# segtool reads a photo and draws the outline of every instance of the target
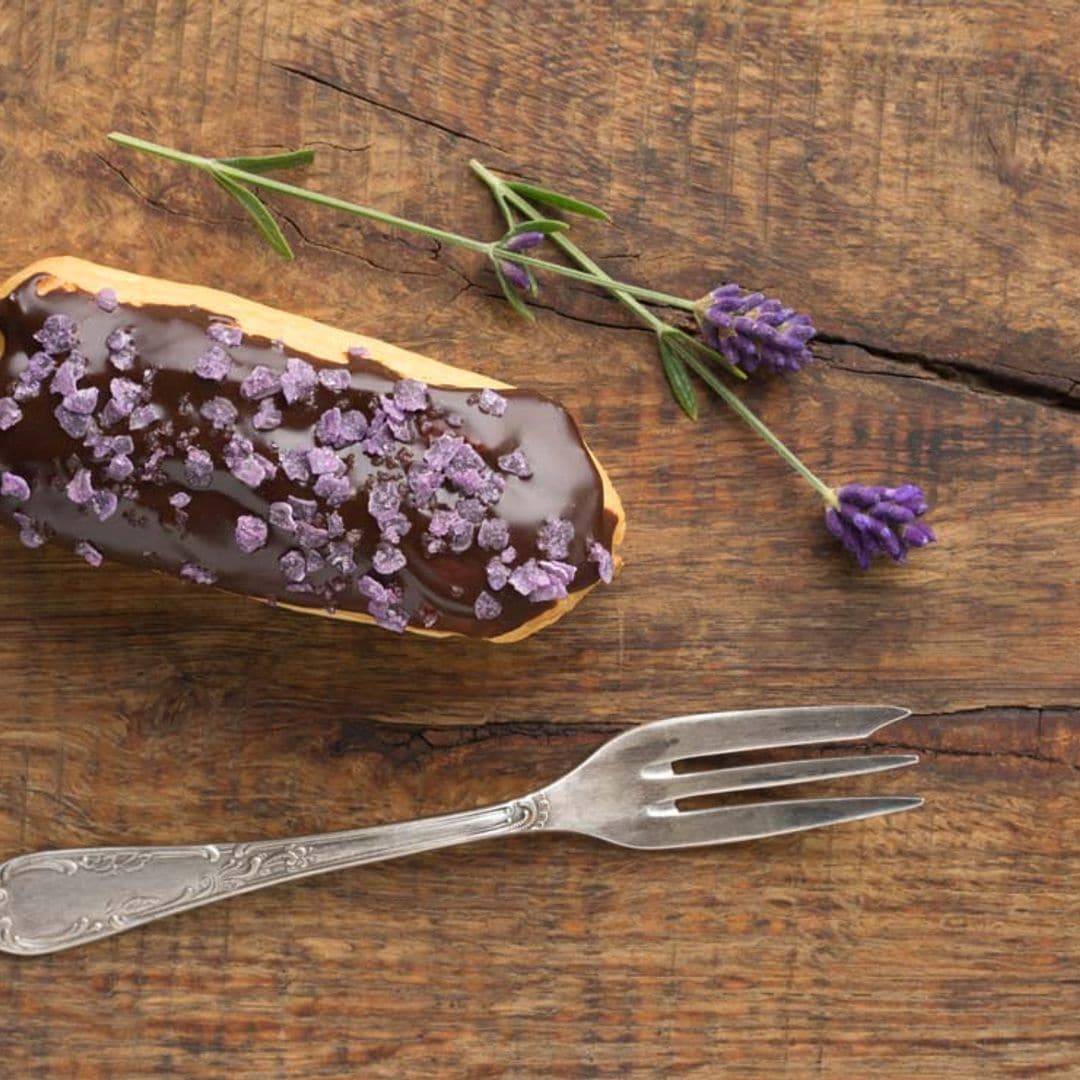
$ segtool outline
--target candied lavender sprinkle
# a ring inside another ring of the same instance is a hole
[[[223,323],[213,322],[207,329],[206,334],[208,338],[220,345],[229,348],[234,348],[240,346],[243,340],[243,332],[237,327]]]
[[[910,549],[926,546],[937,539],[932,527],[915,521],[929,509],[924,493],[917,485],[907,484],[894,488],[877,485],[848,484],[837,491],[839,506],[826,510],[826,527],[855,558],[861,569],[866,570],[877,555],[886,555],[897,562],[904,562]]]
[[[810,316],[797,313],[777,299],[766,299],[762,293],[750,293],[734,283],[716,288],[697,305],[696,313],[705,343],[718,351],[732,364],[751,374],[760,367],[774,373],[793,373],[814,359],[806,344],[815,334]]]
[[[479,547],[486,550],[501,551],[508,546],[510,539],[510,532],[508,523],[502,519],[494,518],[482,521],[479,526],[477,541]]]
[[[573,524],[569,520],[556,518],[547,518],[537,534],[537,548],[552,559],[565,559],[569,553],[569,546],[574,539],[575,531]]]
[[[306,453],[301,449],[290,449],[282,449],[279,453],[279,462],[286,477],[294,482],[303,483],[309,481],[311,476]]]
[[[188,449],[184,467],[185,481],[190,487],[198,489],[210,487],[213,480],[214,468],[211,456],[207,451],[194,447]]]
[[[291,357],[286,360],[286,369],[280,379],[282,392],[287,403],[291,404],[309,398],[317,385],[317,376],[314,366],[300,359]]]
[[[339,506],[349,499],[352,493],[352,488],[347,478],[343,476],[336,476],[329,474],[321,474],[316,480],[313,489],[316,494],[327,501],[330,506]]]
[[[317,447],[307,452],[307,461],[311,473],[316,476],[324,474],[339,475],[346,470],[346,464],[333,450],[325,447]]]
[[[277,373],[265,365],[256,365],[242,381],[240,385],[240,395],[247,400],[260,400],[276,394],[281,388],[281,380]]]
[[[4,472],[0,478],[0,496],[10,497],[20,502],[25,502],[30,498],[31,492],[29,484],[22,476],[13,472]]]
[[[372,355],[369,349],[363,345],[358,344],[349,347],[347,350],[347,356],[351,359],[357,360],[370,358]]]
[[[614,561],[610,551],[597,541],[591,541],[587,547],[587,553],[589,560],[597,564],[598,575],[603,583],[608,584],[612,582],[614,574]]]
[[[137,406],[143,392],[141,386],[129,379],[118,377],[110,380],[110,402],[113,406],[113,411],[117,417],[128,417]]]
[[[214,428],[220,430],[225,430],[234,424],[238,416],[237,409],[229,399],[219,396],[211,399],[204,403],[199,410],[201,416],[211,422]]]
[[[161,413],[157,405],[145,404],[133,409],[128,420],[129,430],[136,431],[145,429],[161,419]]]
[[[558,561],[530,559],[510,573],[509,584],[520,594],[527,597],[532,602],[541,602],[564,599],[568,596],[567,588],[576,574],[576,569],[573,565]]]
[[[92,567],[97,568],[101,566],[103,561],[102,553],[95,547],[87,541],[78,541],[74,547],[74,552],[81,557]]]
[[[344,368],[320,368],[318,372],[318,381],[322,387],[334,393],[342,393],[351,386],[351,376],[348,370]]]
[[[89,469],[79,468],[66,486],[67,499],[76,505],[82,506],[90,502],[95,493]]]
[[[478,620],[495,620],[502,614],[502,604],[486,591],[481,591],[474,604],[474,614]]]
[[[40,343],[45,351],[53,355],[71,351],[78,342],[77,326],[69,316],[62,314],[51,314],[44,321],[42,328],[34,334],[34,338]]]
[[[424,411],[429,405],[427,388],[426,384],[418,380],[410,379],[402,379],[395,384],[393,392],[393,400],[399,408],[406,412],[417,412]]]
[[[217,579],[215,574],[210,570],[198,564],[191,562],[187,562],[181,566],[180,572],[180,576],[197,584],[204,585],[213,585]]]
[[[252,454],[237,461],[229,470],[232,475],[251,488],[256,489],[262,484],[267,477],[267,471],[262,463],[261,456]]]
[[[98,491],[90,501],[91,512],[102,522],[108,520],[118,509],[119,501],[117,495],[110,491]]]
[[[73,439],[81,439],[87,435],[91,424],[91,417],[74,413],[59,404],[54,411],[54,416],[62,430]]]
[[[245,554],[251,554],[265,546],[268,535],[267,523],[257,516],[249,515],[241,515],[237,520],[234,534],[237,545]]]
[[[303,582],[307,574],[306,558],[302,552],[295,548],[286,552],[279,560],[279,565],[286,581],[296,584]]]
[[[252,426],[258,431],[269,431],[277,429],[282,423],[282,414],[271,399],[263,399],[260,403],[252,419]]]
[[[227,377],[231,366],[231,359],[220,345],[215,344],[211,346],[197,358],[194,367],[195,374],[203,379],[220,382]]]
[[[495,591],[499,591],[508,584],[511,574],[510,568],[499,558],[495,557],[488,562],[485,569],[488,583],[490,588]]]
[[[110,461],[106,469],[106,474],[109,479],[117,482],[121,482],[128,479],[134,471],[134,464],[128,456],[119,454]]]
[[[80,415],[92,415],[97,405],[99,391],[97,387],[88,387],[90,388],[79,389],[63,397],[62,406],[70,412]]]
[[[100,310],[106,313],[111,313],[115,311],[118,305],[118,298],[114,289],[106,287],[99,290],[95,296],[95,302]]]
[[[9,397],[0,398],[0,430],[8,430],[21,420],[23,415],[22,410],[13,398]]]
[[[168,501],[171,506],[178,509],[182,509],[191,504],[191,496],[186,492],[179,491],[173,494],[169,497]]]
[[[45,536],[38,528],[35,522],[28,515],[17,512],[13,514],[13,519],[20,529],[19,536],[20,541],[25,547],[33,549],[40,547],[45,543]]]
[[[481,412],[497,417],[503,416],[508,404],[507,399],[495,391],[489,388],[484,388],[478,396],[477,405]]]
[[[50,384],[50,392],[64,397],[74,393],[77,389],[78,382],[86,373],[86,360],[79,354],[72,354],[69,358],[62,362],[57,369]]]
[[[390,575],[395,573],[406,565],[407,561],[406,557],[399,548],[384,542],[378,545],[373,557],[372,566],[377,573],[384,575]]]
[[[532,467],[523,451],[519,448],[511,452],[500,456],[498,460],[498,466],[505,473],[526,479],[533,475]]]

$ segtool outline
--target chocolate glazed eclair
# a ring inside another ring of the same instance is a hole
[[[388,345],[211,289],[135,275],[66,256],[41,260],[11,278],[0,291],[0,516],[13,522],[30,548],[54,539],[94,566],[111,558],[302,611],[436,636],[454,634],[505,642],[521,639],[564,615],[599,581],[611,581],[625,524],[620,499],[568,413],[552,400]]]

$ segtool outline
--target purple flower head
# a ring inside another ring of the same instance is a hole
[[[521,266],[515,263],[504,260],[500,260],[499,265],[503,275],[510,282],[518,289],[523,292],[527,292],[531,289],[531,284],[526,270]]]
[[[937,539],[932,528],[915,520],[929,509],[924,494],[917,485],[906,484],[896,488],[855,484],[848,484],[838,490],[839,507],[826,510],[826,527],[856,559],[862,569],[868,569],[874,557],[885,554],[897,562],[905,561],[909,549],[928,545]]]
[[[723,355],[731,363],[749,373],[761,368],[776,374],[794,373],[813,359],[806,344],[816,333],[809,316],[797,313],[777,299],[767,299],[763,294],[749,292],[732,283],[713,290],[695,308],[704,341]]]
[[[503,246],[507,250],[520,253],[535,248],[544,242],[544,234],[536,231],[530,231],[521,233],[509,239]]]

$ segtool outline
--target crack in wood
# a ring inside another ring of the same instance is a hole
[[[272,67],[286,73],[312,82],[390,113],[433,128],[447,134],[488,148],[504,155],[506,151],[492,143],[461,130],[379,100],[352,88],[343,85],[328,77],[307,70],[295,65],[269,61]]]

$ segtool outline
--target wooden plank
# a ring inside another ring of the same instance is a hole
[[[720,851],[642,856],[577,840],[542,837],[408,860],[247,897],[66,955],[4,964],[0,1050],[14,1077],[541,1077],[1072,1076],[1080,1066],[1077,814],[1080,809],[1080,676],[1077,671],[1078,239],[1077,17],[1048,2],[957,5],[759,3],[751,7],[611,2],[528,11],[505,3],[265,4],[135,0],[109,8],[76,1],[0,8],[0,211],[6,227],[0,274],[59,250],[229,289],[553,394],[572,408],[619,487],[630,516],[624,575],[555,628],[512,648],[416,641],[279,612],[120,568],[93,570],[0,536],[0,857],[37,847],[282,835],[432,813],[510,796],[559,774],[623,724],[696,709],[876,698],[910,704],[919,713],[878,740],[924,753],[918,771],[841,785],[845,791],[919,791],[929,802],[918,814]],[[514,319],[472,257],[276,198],[299,262],[283,267],[209,183],[103,143],[111,127],[219,153],[311,144],[320,154],[302,182],[483,236],[499,226],[466,166],[469,157],[579,192],[612,212],[614,225],[574,224],[579,240],[617,273],[692,297],[728,276],[776,292],[817,316],[822,363],[793,381],[749,388],[747,399],[831,481],[917,480],[930,492],[940,546],[862,577],[837,554],[800,482],[717,405],[691,426],[668,399],[652,343],[616,305],[583,289],[545,283],[536,326]]]

